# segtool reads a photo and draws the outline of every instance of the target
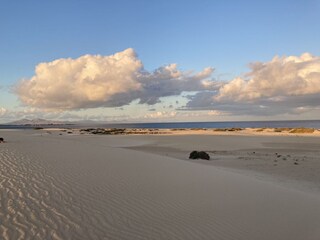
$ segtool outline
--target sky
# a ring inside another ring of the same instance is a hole
[[[287,120],[297,120],[320,119],[320,0],[293,1],[285,0],[254,1],[164,0],[160,1],[144,0],[131,1],[127,0],[108,1],[96,0],[34,1],[0,0],[0,124],[23,118],[43,118],[53,120],[89,120],[109,122],[156,122],[192,121]]]

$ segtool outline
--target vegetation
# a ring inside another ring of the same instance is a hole
[[[287,132],[292,130],[292,128],[276,128],[275,127],[274,132],[280,132],[287,131]]]
[[[163,134],[167,132],[158,131],[160,130],[158,129],[135,129],[115,128],[105,129],[101,128],[93,129],[95,128],[91,128],[87,129],[81,129],[80,132],[82,133],[86,132],[91,134],[104,135],[120,135],[139,134]]]
[[[225,132],[228,131],[240,131],[244,129],[242,128],[217,128],[212,131],[215,131]]]
[[[316,130],[312,128],[296,128],[294,129],[293,129],[289,132],[292,133],[312,133]]]

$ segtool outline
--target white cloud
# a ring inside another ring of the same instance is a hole
[[[229,114],[219,111],[215,110],[211,110],[209,111],[196,111],[192,112],[188,111],[158,111],[146,114],[145,114],[143,118],[152,121],[157,120],[176,121],[174,120],[183,121],[195,121],[199,120],[203,121],[217,117],[225,116]],[[137,121],[141,118],[137,117]]]
[[[320,58],[313,56],[306,52],[299,57],[294,56],[282,57],[277,56],[270,61],[265,63],[257,62],[250,64],[251,70],[243,77],[238,77],[225,84],[219,89],[217,93],[211,92],[201,92],[191,98],[191,101],[186,105],[190,109],[213,109],[227,111],[234,114],[270,115],[289,113],[298,114],[308,110],[312,110],[320,106]]]
[[[212,116],[216,116],[227,115],[227,113],[224,113],[220,111],[216,110],[212,110],[210,111],[209,112],[208,110],[207,115]]]
[[[138,116],[119,116],[132,119],[171,119],[196,118],[242,115],[276,115],[303,114],[320,111],[320,58],[307,53],[298,56],[280,57],[276,56],[269,62],[257,62],[250,64],[251,71],[228,82],[216,82],[211,79],[214,68],[206,68],[201,72],[180,71],[175,63],[160,67],[151,72],[145,70],[142,63],[136,55],[133,49],[128,49],[110,56],[87,55],[74,59],[59,59],[52,62],[42,63],[36,66],[35,75],[31,78],[20,81],[15,87],[15,91],[23,103],[35,110],[27,112],[20,111],[15,113],[0,108],[0,116],[24,116],[29,114],[53,117],[64,117],[63,112],[67,110],[74,110],[101,107],[120,107],[131,103],[153,105],[159,102],[162,97],[184,95],[188,101],[185,108],[180,106],[174,111],[158,111],[157,105],[153,106],[154,111]],[[178,111],[180,110],[202,110],[197,112]]]
[[[294,96],[320,93],[320,57],[315,57],[308,53],[306,53],[298,57],[293,56],[285,57],[279,57],[277,56],[267,63],[256,62],[251,64],[251,71],[247,75],[248,79],[237,78],[220,88],[218,95],[214,97],[216,101],[231,100],[249,101],[262,98],[269,98],[283,96]]]
[[[8,111],[8,110],[2,107],[0,107],[0,116],[4,116]]]
[[[177,114],[177,112],[173,111],[158,111],[156,112],[145,114],[143,118],[148,119],[153,119],[174,118]]]
[[[153,72],[149,72],[144,70],[142,62],[138,59],[133,49],[128,49],[110,56],[87,55],[74,59],[59,59],[52,62],[42,63],[36,66],[35,75],[30,79],[26,79],[19,82],[15,88],[15,92],[23,103],[28,106],[44,109],[61,110],[66,110],[101,107],[114,107],[126,105],[136,99],[140,99],[140,103],[153,104],[157,103],[161,97],[177,95],[184,91],[195,91],[215,88],[215,84],[209,79],[213,71],[213,68],[206,68],[202,71],[198,73],[193,73],[189,71],[179,71],[176,64],[171,64],[157,69]]]

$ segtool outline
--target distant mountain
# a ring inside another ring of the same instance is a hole
[[[55,121],[43,119],[37,118],[39,119],[23,119],[8,123],[6,124],[11,125],[29,125],[33,126],[46,125],[62,125],[71,124],[73,123],[60,121]]]

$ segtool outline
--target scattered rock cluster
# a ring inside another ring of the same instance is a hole
[[[90,128],[88,129],[82,129],[79,131],[83,132],[87,132],[92,134],[105,135],[113,135],[124,134],[125,130],[126,129],[119,129],[115,128],[111,129],[96,128]]]
[[[228,132],[238,131],[242,131],[244,129],[242,128],[217,128],[215,129],[214,130],[214,131],[225,132],[229,131]]]
[[[291,155],[290,154],[286,155],[283,155],[277,153],[277,152],[275,153],[276,159],[273,161],[275,162],[274,166],[277,166],[278,158],[279,160],[282,159],[284,161],[288,160],[292,160],[294,161],[293,164],[295,165],[299,165],[298,161],[300,160],[296,158],[291,158]]]
[[[110,128],[106,129],[102,128],[90,128],[86,129],[81,129],[80,132],[82,133],[86,132],[91,134],[104,135],[120,135],[139,134],[165,134],[166,132],[159,131],[159,129],[135,129],[117,128]]]
[[[209,154],[203,151],[192,151],[189,156],[189,159],[201,159],[210,160],[210,158]]]

